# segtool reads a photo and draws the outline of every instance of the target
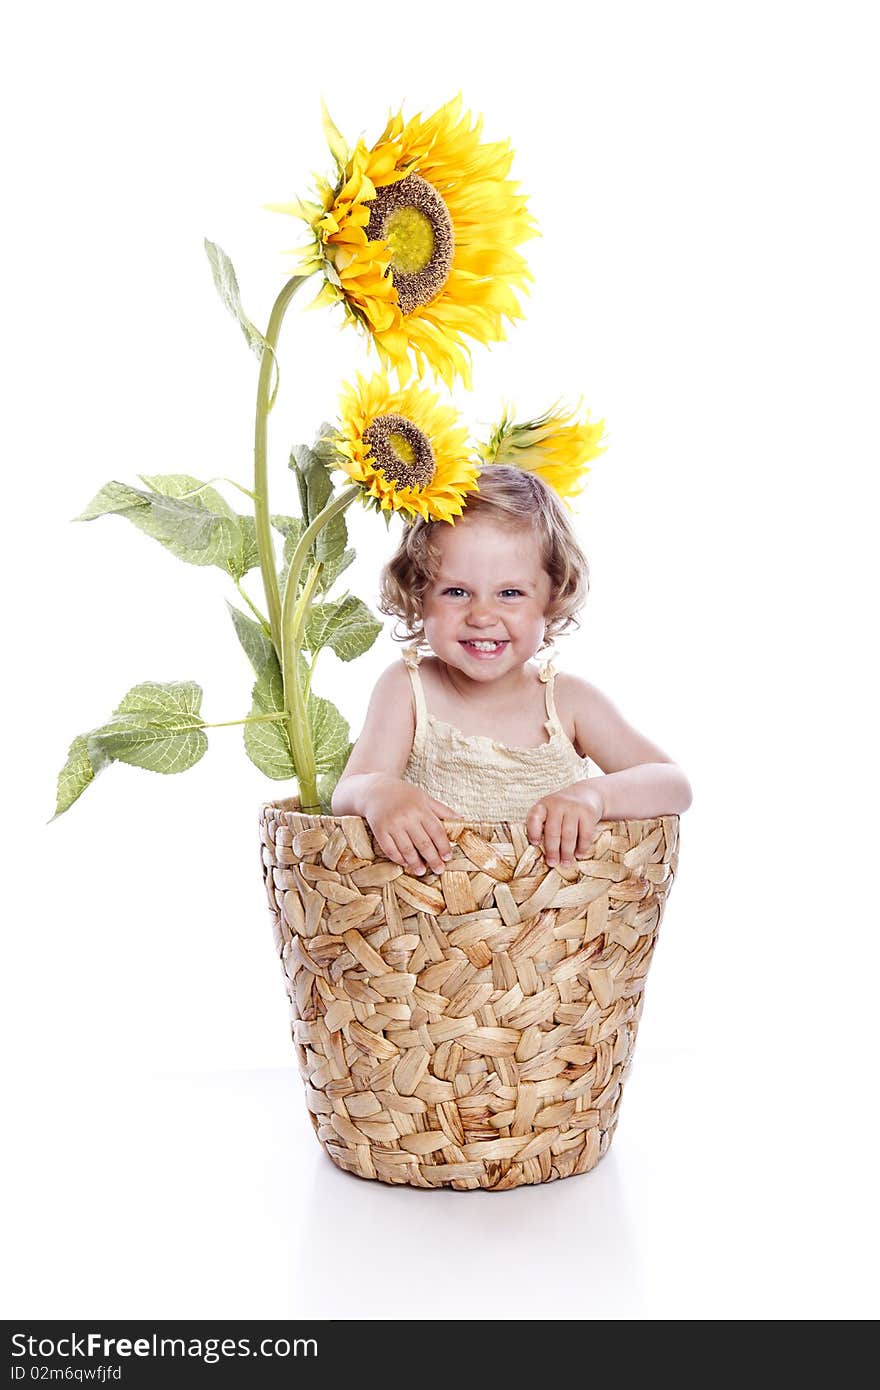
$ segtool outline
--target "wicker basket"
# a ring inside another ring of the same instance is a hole
[[[588,859],[550,869],[519,823],[444,823],[455,852],[443,874],[412,877],[382,856],[363,818],[300,815],[295,800],[265,805],[261,813],[264,873],[293,1021],[293,1035],[313,1127],[332,1162],[361,1177],[414,1186],[501,1190],[589,1171],[609,1147],[640,1016],[644,983],[677,861],[678,817],[600,823]]]

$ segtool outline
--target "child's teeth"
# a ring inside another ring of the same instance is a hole
[[[495,642],[489,642],[469,641],[468,644],[480,650],[489,651],[495,650],[501,643]]]

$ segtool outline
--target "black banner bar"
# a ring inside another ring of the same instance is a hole
[[[63,1320],[5,1320],[7,1365],[1,1375],[9,1387],[53,1386],[136,1387],[159,1385],[169,1378],[187,1387],[238,1385],[256,1386],[290,1385],[299,1379],[308,1382],[320,1372],[354,1370],[357,1366],[359,1345],[363,1370],[363,1335],[353,1323],[320,1320],[262,1321],[110,1320],[94,1319]]]

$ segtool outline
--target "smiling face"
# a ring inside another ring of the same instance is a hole
[[[425,637],[437,658],[481,684],[518,671],[533,657],[543,642],[551,594],[551,580],[544,568],[538,539],[530,528],[501,526],[478,515],[438,529],[436,543],[440,558],[439,572],[422,597],[422,615]]]

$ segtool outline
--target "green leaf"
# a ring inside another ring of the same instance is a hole
[[[226,559],[241,546],[241,535],[234,520],[225,516],[218,517],[193,502],[164,498],[115,481],[105,485],[77,520],[90,520],[102,515],[115,514],[125,517],[180,558],[197,565],[219,564],[225,568]]]
[[[134,687],[127,693],[114,711],[114,715],[127,715],[145,713],[172,717],[178,715],[200,718],[200,709],[203,692],[195,681],[179,682],[146,682]]]
[[[381,623],[376,620],[367,607],[360,599],[350,595],[340,601],[316,605],[312,608],[306,625],[305,636],[306,646],[314,653],[328,645],[342,661],[349,661],[367,651],[373,644],[381,628]]]
[[[329,421],[323,421],[316,433],[313,450],[319,457],[326,467],[330,468],[336,465],[341,457],[336,442],[339,435],[338,426]]]
[[[98,749],[94,750],[94,756],[90,756],[87,735],[78,735],[70,745],[67,760],[58,777],[55,817],[59,816],[73,804],[101,770],[112,760]]]
[[[339,558],[345,549],[348,537],[345,517],[343,513],[338,513],[320,529],[317,535],[315,545],[315,558],[325,563],[329,563]]]
[[[274,515],[270,518],[272,526],[285,537],[285,555],[289,547],[291,555],[304,529],[304,524],[301,518],[282,515]]]
[[[338,577],[355,559],[355,549],[346,549],[341,555],[334,560],[324,562],[318,581],[318,591],[326,594],[332,587]]]
[[[227,557],[222,566],[234,579],[239,580],[252,569],[259,565],[259,553],[257,545],[255,519],[251,516],[236,514],[219,492],[190,475],[183,474],[139,475],[153,493],[186,501],[215,515],[232,519],[237,525],[240,536],[240,543]]]
[[[205,239],[204,244],[211,268],[216,288],[225,306],[238,322],[251,349],[260,360],[267,345],[264,337],[246,315],[241,304],[240,293],[236,275],[230,258],[219,246]]]
[[[219,492],[209,484],[203,483],[191,475],[180,473],[148,475],[140,474],[140,478],[152,492],[163,496],[191,502],[200,508],[220,516],[235,518],[235,513],[231,506]]]
[[[348,723],[330,701],[310,693],[307,702],[307,712],[315,755],[316,771],[331,773],[346,761],[351,748]],[[297,776],[285,723],[280,720],[261,720],[244,724],[245,751],[258,768],[273,780],[288,780]],[[269,661],[254,686],[251,715],[283,713],[283,683],[277,660]],[[304,683],[306,672],[305,660],[299,659],[300,681]]]
[[[296,475],[303,519],[297,541],[305,527],[312,523],[333,497],[333,486],[329,471],[338,455],[331,438],[332,425],[324,424],[314,446],[296,445],[291,453],[290,464]],[[319,581],[321,592],[326,591],[349,561],[344,559],[348,533],[344,514],[340,513],[331,519],[318,533],[310,550],[303,573],[317,560],[324,566]],[[285,545],[285,578],[289,569],[288,544]],[[290,547],[291,555],[295,545],[295,540]]]
[[[208,745],[200,713],[202,690],[195,682],[176,682],[166,683],[146,682],[128,692],[114,712],[114,718],[87,736],[89,758],[94,762],[97,757],[117,760],[163,774],[179,773],[193,766],[205,753]]]
[[[335,441],[335,431],[333,425],[324,422],[312,446],[300,445],[293,448],[290,458],[290,467],[295,471],[304,526],[311,524],[332,499],[333,487],[330,470],[339,465],[340,456]],[[344,515],[340,513],[321,529],[308,558],[308,566],[318,559],[326,567],[343,556],[347,540],[347,528]],[[340,564],[328,581],[323,575],[320,581],[321,590],[327,589],[344,566]]]
[[[200,713],[202,690],[195,682],[147,683],[135,687],[127,693],[107,723],[87,734],[77,736],[70,745],[67,761],[59,774],[55,817],[66,811],[103,769],[115,759],[162,773],[176,773],[186,770],[202,757],[208,746]]]
[[[285,538],[282,563],[279,572],[279,585],[282,595],[293,554],[304,529],[304,524],[300,518],[284,516],[273,516],[271,520],[272,524]]]
[[[236,515],[222,497],[211,488],[187,474],[151,475],[143,479],[151,490],[146,492],[117,481],[106,484],[76,520],[88,521],[109,513],[123,516],[182,560],[198,566],[215,565],[239,579],[258,562],[253,519]]]
[[[321,774],[317,779],[317,791],[323,814],[332,814],[331,802],[333,793],[350,755],[354,744],[349,744],[329,770]]]
[[[244,724],[245,749],[252,762],[267,776],[275,780],[288,780],[296,776],[287,731],[282,721],[266,720]],[[283,683],[277,660],[268,661],[254,686],[251,716],[283,711]]]
[[[345,471],[347,460],[340,451],[337,443],[339,431],[337,427],[328,422],[323,422],[317,434],[311,452],[329,474],[336,470]]]
[[[241,547],[228,560],[225,567],[234,579],[238,581],[247,573],[258,566],[260,562],[256,533],[256,523],[254,518],[249,516],[238,516],[238,521],[242,537]]]
[[[273,660],[277,666],[277,657],[271,639],[260,624],[247,616],[227,601],[227,606],[240,642],[257,676],[261,675],[267,664]]]
[[[319,773],[332,771],[338,764],[346,749],[350,749],[348,723],[336,708],[329,700],[310,694],[308,704],[308,714],[312,734],[316,768]]]
[[[306,445],[298,445],[293,448],[290,458],[290,467],[295,470],[300,498],[301,513],[306,526],[323,510],[329,500],[333,490],[332,480],[326,466],[318,452]]]

